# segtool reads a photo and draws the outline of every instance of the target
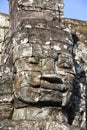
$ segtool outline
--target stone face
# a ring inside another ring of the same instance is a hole
[[[25,21],[24,20],[20,21],[18,26],[18,30],[15,34],[12,40],[13,42],[13,55],[14,67],[16,71],[14,82],[14,86],[15,94],[16,98],[17,98],[23,102],[29,103],[50,102],[56,102],[59,104],[66,104],[65,101],[65,96],[64,96],[67,91],[72,92],[73,90],[73,85],[74,75],[73,68],[74,66],[72,56],[72,45],[73,43],[68,42],[67,39],[69,39],[69,35],[70,34],[65,31],[63,31],[62,27],[58,28],[58,21],[56,24],[56,22],[58,18],[49,20],[43,19],[41,15],[40,18],[40,22],[38,19],[36,14],[35,17],[32,13],[33,18],[28,17],[30,18]],[[66,49],[70,47],[70,50]],[[70,82],[66,80],[69,80],[70,77]],[[62,50],[63,51],[65,52],[63,54]],[[68,78],[67,74],[68,75],[70,76]],[[61,39],[61,35],[63,36]],[[38,14],[38,13],[39,12],[35,13]],[[69,59],[66,58],[70,57],[69,58]],[[37,61],[34,60],[37,59]],[[62,22],[61,25],[63,24]],[[66,101],[67,103],[67,98]]]
[[[13,45],[14,46],[13,50],[13,54],[16,71],[15,81],[14,88],[16,90],[16,94],[22,101],[30,103],[33,102],[44,102],[46,101],[62,103],[63,93],[68,90],[71,91],[73,90],[73,82],[74,78],[73,73],[73,63],[71,50],[70,53],[65,46],[63,49],[66,52],[64,53],[63,54],[62,49],[60,45],[58,39],[52,38],[55,36],[56,38],[56,35],[52,36],[54,32],[49,30],[48,29],[47,34],[43,32],[41,32],[40,31],[41,29],[37,28],[39,29],[35,32],[33,28],[31,32],[31,36],[35,36],[38,34],[38,41],[34,41],[34,37],[31,42],[31,38],[32,37],[28,37],[28,41],[30,41],[29,43],[24,43],[17,46],[15,46],[15,41]],[[34,57],[38,59],[38,62],[32,62],[28,63],[28,59],[32,59],[32,57]],[[57,86],[61,89],[53,90],[50,86],[53,86],[54,89],[56,85]],[[48,38],[44,37],[48,34],[49,38],[49,43],[47,40]],[[73,46],[68,43],[66,43],[67,45],[67,47]],[[55,41],[56,41],[56,46],[55,48],[55,44],[50,44]],[[67,34],[65,31],[64,33],[65,39]],[[59,53],[57,50],[54,50],[60,47]],[[69,80],[67,75],[69,75],[70,80],[70,84],[68,80]],[[28,36],[29,32],[26,32],[26,36]],[[20,61],[20,65],[16,62]],[[52,27],[48,26],[52,29],[54,27],[50,26]],[[16,42],[18,40],[14,38]],[[29,97],[29,95],[31,91],[31,95]],[[62,88],[66,89],[64,91]],[[34,32],[33,34],[32,32],[33,30]],[[64,75],[64,79],[62,79],[63,77]],[[57,30],[57,28],[54,29]],[[59,33],[58,31],[57,35]],[[52,39],[50,39],[51,36]],[[45,83],[48,82],[48,84]],[[21,42],[20,40],[19,43]],[[68,59],[66,58],[69,57]],[[62,90],[62,94],[61,91],[61,90]],[[49,83],[49,87],[48,86]],[[61,84],[61,88],[60,86]],[[32,88],[33,86],[33,90]]]
[[[60,0],[13,0],[15,1],[9,0],[10,8],[10,32],[5,37],[5,34],[1,32],[0,56],[1,57],[0,64],[1,64],[0,69],[0,129],[7,130],[41,130],[85,130],[86,126],[86,90],[86,73],[87,69],[86,64],[87,53],[86,40],[86,33],[84,34],[79,26],[81,27],[87,25],[84,22],[80,23],[76,21],[68,19],[63,19],[63,2]],[[2,13],[0,22],[2,30],[3,26],[7,29],[8,27],[8,16],[2,18]],[[74,27],[78,26],[77,31]],[[73,27],[73,23],[75,24]]]

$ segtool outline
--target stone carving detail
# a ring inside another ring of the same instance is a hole
[[[11,57],[9,52],[9,48],[10,44],[8,43],[9,39],[9,34],[8,36],[9,32],[8,33],[9,25],[9,16],[5,14],[2,14],[1,12],[0,17],[0,120],[3,119],[11,118],[12,110],[13,110],[12,103],[11,103],[13,99],[12,98],[12,76],[13,74],[11,70],[12,70],[11,64],[12,64],[10,60],[10,57]],[[10,61],[10,64],[9,62]]]
[[[2,87],[3,92],[3,96],[1,96],[2,90],[0,94],[0,101],[1,105],[0,110],[2,121],[0,123],[0,128],[4,130],[10,130],[8,129],[15,130],[20,130],[24,129],[29,130],[35,129],[36,130],[73,130],[73,129],[77,130],[82,129],[80,130],[85,130],[86,114],[85,106],[86,106],[84,99],[86,95],[85,91],[86,81],[86,67],[81,61],[82,56],[86,55],[82,49],[86,52],[85,47],[83,47],[79,41],[74,42],[75,40],[73,36],[71,31],[65,22],[63,18],[63,2],[60,0],[13,0],[15,1],[9,0],[10,6],[10,29],[9,36],[7,36],[4,44],[4,48],[2,56],[1,54],[2,59],[1,72],[2,73],[0,83]],[[2,120],[4,119],[10,119],[12,120]],[[81,58],[80,55],[80,49],[81,51]]]

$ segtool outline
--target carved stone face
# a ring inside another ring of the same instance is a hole
[[[37,28],[34,29],[30,28],[28,32],[29,33],[21,32],[19,39],[17,39],[17,35],[14,39],[14,53],[13,51],[14,58],[14,62],[16,70],[16,74],[14,84],[14,88],[16,97],[23,102],[30,103],[45,103],[49,102],[49,105],[56,102],[59,106],[63,105],[64,107],[69,100],[72,93],[74,76],[72,71],[73,65],[72,52],[71,54],[72,47],[69,43],[57,40],[63,35],[67,38],[67,33],[63,31],[55,29],[51,27],[51,30],[47,29]],[[63,40],[62,37],[61,40]],[[58,39],[57,37],[58,34]]]

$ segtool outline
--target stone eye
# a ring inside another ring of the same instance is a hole
[[[61,62],[62,63],[58,64],[59,69],[60,68],[71,69],[72,67],[71,63]]]
[[[64,55],[60,55],[58,59],[58,66],[59,68],[70,69],[72,68],[72,64],[73,64],[71,57]]]

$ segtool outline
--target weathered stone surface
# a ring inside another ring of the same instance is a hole
[[[4,130],[10,130],[8,129],[13,130],[24,130],[22,129],[28,130],[26,129],[30,130],[34,130],[32,129],[38,130],[42,130],[40,129],[45,130],[54,130],[52,129],[57,130],[57,129],[60,130],[74,130],[72,129],[77,130],[81,129],[79,130],[86,130],[78,127],[70,126],[70,127],[69,129],[69,125],[62,123],[58,123],[58,122],[54,120],[55,121],[47,121],[49,120],[45,121],[40,121],[42,120],[38,121],[33,120],[35,121],[32,120],[32,121],[21,120],[23,121],[17,121],[5,120],[1,122],[0,124],[0,128]]]
[[[28,6],[33,8],[34,7],[38,8],[39,7],[45,9],[43,8],[50,10],[56,10],[57,11],[59,6],[61,6],[62,9],[63,7],[63,2],[62,4],[60,0],[59,3],[57,0],[53,1],[48,1],[50,0],[46,1],[47,0],[43,1],[45,0],[40,0],[32,1],[34,0],[30,1],[25,0],[27,1],[20,0],[22,1],[18,1],[18,4],[21,5],[26,6],[24,7]]]
[[[86,31],[87,33],[86,25],[87,27],[87,22],[78,20],[70,19],[64,19],[65,24],[67,22],[69,27],[71,30],[73,41],[73,46],[74,44],[73,51],[75,64],[76,70],[76,75],[78,79],[79,80],[75,82],[74,87],[75,85],[74,90],[74,94],[72,98],[72,104],[76,105],[71,109],[75,109],[76,113],[73,114],[75,114],[75,118],[73,120],[73,125],[81,124],[80,125],[80,126],[87,129],[86,123],[87,124],[86,120],[87,120],[86,114],[87,94],[86,86],[87,74],[87,61],[86,63],[87,55],[87,43],[86,45],[87,40],[87,36]],[[76,87],[76,82],[78,82],[78,84]],[[76,88],[76,92],[75,90]]]
[[[4,119],[2,120],[6,119],[10,119],[12,115],[13,107],[11,103],[0,103],[0,119]]]
[[[12,101],[12,77],[13,73],[12,75],[11,64],[9,62],[9,55],[7,50],[10,48],[6,49],[7,46],[9,47],[8,43],[7,45],[8,38],[7,39],[9,27],[9,16],[5,14],[0,13],[0,119],[6,119],[11,118],[13,108],[12,103],[13,99]]]
[[[61,19],[62,16],[63,18],[63,2],[60,0],[61,1],[54,0],[56,1],[50,1],[50,2],[45,0],[45,1],[43,0],[39,1],[41,0],[27,1],[29,0],[24,1],[20,1],[20,0],[19,1],[15,0],[13,3],[13,1],[9,1],[11,6],[10,7],[10,14],[11,14],[10,16],[12,20],[11,21],[11,26],[14,31],[16,26],[17,27],[19,20],[25,19],[26,18],[33,19],[37,18],[35,19],[44,19],[48,21],[52,21],[55,18]],[[28,13],[25,12],[27,11]],[[16,11],[16,16],[15,14]],[[15,20],[14,18],[15,15]]]
[[[41,69],[40,58],[38,57],[30,57],[28,58],[21,58],[17,60],[16,60],[15,64],[15,68],[14,69],[16,68],[15,72],[17,69],[17,72],[24,71],[39,71]]]
[[[14,113],[12,118],[15,120],[19,120],[24,119],[31,120],[35,119],[34,120],[60,120],[59,115],[61,115],[62,114],[58,107],[45,107],[41,108],[35,107],[29,107],[27,108],[16,109],[15,108]],[[55,114],[55,119],[54,119],[54,115],[52,114]],[[58,111],[58,114],[55,113]]]
[[[67,24],[68,22],[68,25],[71,29],[74,39],[75,38],[74,41],[75,42],[80,41],[86,44],[84,45],[87,45],[87,21],[83,21],[72,19],[70,19],[64,18],[64,20]],[[74,36],[78,36],[76,37]]]
[[[76,128],[74,127],[69,128],[69,124],[68,126],[65,122],[65,124],[61,123],[59,124],[58,122],[54,121],[10,121],[6,120],[0,123],[0,128],[4,130],[10,130],[8,129],[13,130],[24,130],[22,129],[28,130],[26,129],[30,130],[34,130],[32,129],[38,130],[42,130],[40,129],[45,130],[54,130],[52,129],[56,130],[58,129],[59,130],[74,130],[72,129],[78,130],[81,128],[77,127]],[[85,129],[80,129],[83,130]]]
[[[0,43],[0,58],[1,56],[0,76],[0,129],[5,130],[35,130],[81,130],[86,130],[86,100],[87,94],[86,90],[87,62],[86,63],[87,55],[86,39],[87,41],[86,31],[82,31],[82,26],[86,27],[86,23],[68,19],[63,19],[63,2],[60,0],[13,0],[15,1],[9,0],[10,6],[10,33],[5,38],[3,43],[3,47]],[[3,25],[7,30],[8,25],[4,24],[8,21],[7,15],[4,19]],[[3,40],[4,35],[1,29],[1,36]],[[1,17],[1,22],[3,21]]]
[[[2,58],[3,48],[3,43],[5,39],[5,35],[7,34],[9,26],[9,16],[5,14],[1,13],[0,14],[0,64],[1,66],[2,62],[1,58],[2,60],[1,56]]]

